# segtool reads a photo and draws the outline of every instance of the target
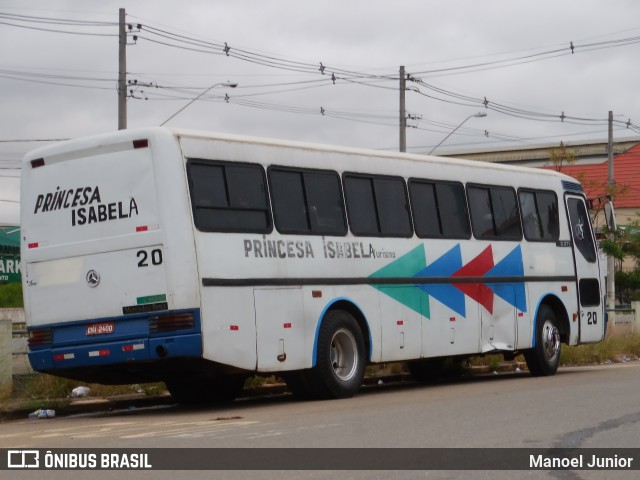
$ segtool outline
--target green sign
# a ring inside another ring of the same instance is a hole
[[[0,283],[12,282],[21,282],[20,246],[20,228],[14,227],[0,226]]]
[[[142,297],[137,297],[137,305],[143,305],[157,303],[162,302],[166,302],[166,294],[157,294],[159,295],[154,295]]]
[[[0,255],[0,283],[8,282],[12,283],[17,282],[21,282],[21,270],[20,257],[17,255]]]

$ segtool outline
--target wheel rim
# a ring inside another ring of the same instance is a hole
[[[560,351],[560,336],[558,328],[554,324],[549,321],[546,321],[543,327],[542,334],[542,344],[543,350],[546,360],[550,363],[554,362],[558,356]]]
[[[358,358],[357,343],[355,337],[349,330],[343,329],[338,329],[332,337],[330,356],[331,363],[334,373],[338,379],[345,382],[351,380],[356,374],[359,359]]]

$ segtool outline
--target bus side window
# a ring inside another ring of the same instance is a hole
[[[520,190],[519,197],[525,238],[530,241],[537,241],[554,242],[558,240],[559,236],[559,227],[558,204],[556,194],[551,191],[527,190]]]
[[[417,235],[422,238],[457,238],[464,239],[470,237],[470,231],[463,184],[455,182],[436,182],[419,179],[412,179],[409,183],[409,187],[415,230]]]
[[[279,232],[293,234],[338,235],[345,236],[347,231],[339,177],[337,173],[332,171],[293,169],[282,167],[270,167],[268,172],[276,227]]]
[[[508,187],[490,186],[474,186],[467,188],[474,237],[481,239],[518,241],[522,238],[519,211],[514,190]]]
[[[194,223],[198,230],[209,232],[235,232],[268,233],[272,230],[270,211],[267,199],[264,171],[260,165],[219,162],[189,159],[187,166],[187,170]]]
[[[356,174],[345,174],[343,180],[350,228],[354,235],[363,236],[411,237],[413,233],[405,182],[401,177],[373,176],[367,176]]]

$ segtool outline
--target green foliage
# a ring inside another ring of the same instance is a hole
[[[572,165],[576,164],[576,158],[572,151],[570,150],[561,141],[559,148],[554,148],[550,153],[549,158],[550,162],[557,171],[562,171],[563,166]]]
[[[4,284],[0,284],[0,308],[23,308],[22,285],[19,283],[8,283]]]
[[[629,272],[621,271],[617,271],[615,275],[616,294],[621,294],[626,301],[636,301],[640,300],[640,270],[637,269]]]
[[[618,260],[623,260],[627,256],[624,248],[624,244],[618,239],[614,238],[615,239],[605,239],[601,240],[599,245],[601,250],[608,256],[612,256],[614,258]]]
[[[603,232],[608,236],[599,242],[600,249],[606,254],[611,256],[617,260],[622,261],[627,258],[633,259],[635,263],[635,269],[632,271],[616,271],[615,278],[616,292],[617,296],[623,299],[623,303],[640,299],[640,223],[634,222],[623,229],[619,228],[616,232],[610,232],[604,227]]]

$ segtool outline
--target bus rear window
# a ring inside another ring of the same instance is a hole
[[[266,191],[266,183],[263,168],[258,165],[207,161],[190,159],[187,164],[187,171],[195,226],[198,230],[210,232],[234,232],[267,233],[271,231],[272,225]]]

